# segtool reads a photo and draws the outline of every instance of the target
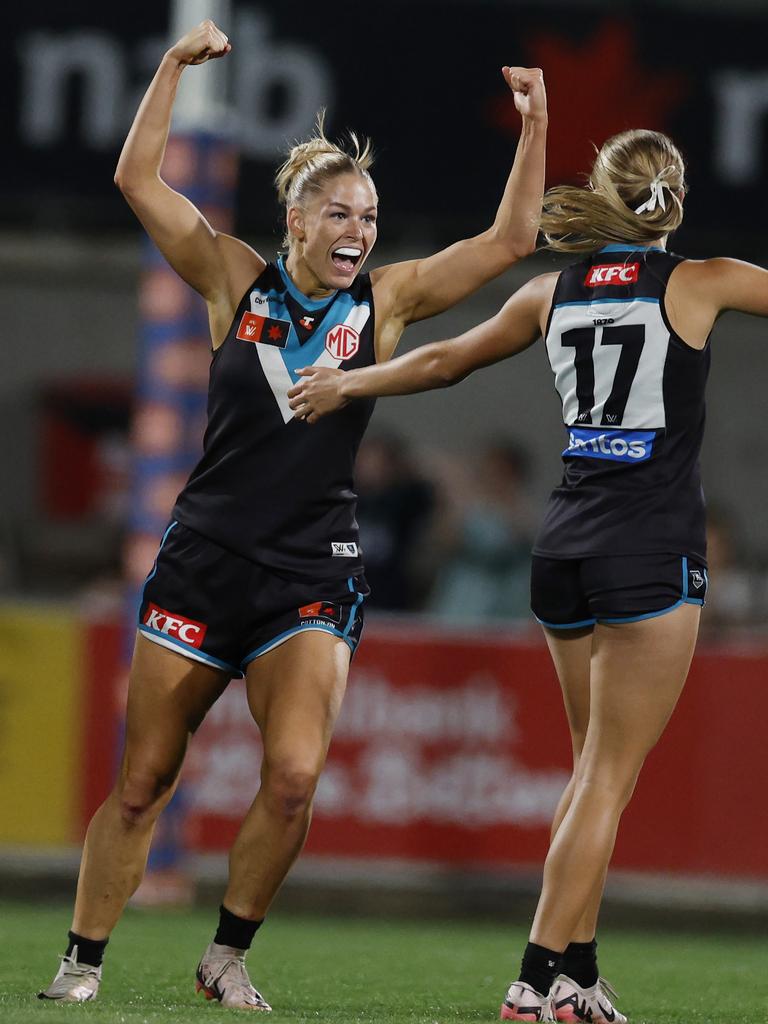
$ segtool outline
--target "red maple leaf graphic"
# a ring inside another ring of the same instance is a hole
[[[544,69],[549,109],[549,129],[547,159],[547,182],[554,183],[581,180],[593,163],[592,142],[599,146],[610,136],[629,128],[645,128],[664,131],[670,114],[679,104],[689,87],[683,76],[644,67],[636,56],[634,34],[629,24],[606,20],[585,42],[579,43],[549,34],[537,35],[529,44],[531,63]],[[504,133],[519,135],[520,119],[511,94],[493,102],[491,116],[497,127]]]
[[[282,332],[280,328],[274,325],[268,330],[268,335],[271,340],[278,340],[282,338]]]

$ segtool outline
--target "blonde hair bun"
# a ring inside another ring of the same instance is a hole
[[[372,166],[374,158],[371,140],[366,138],[362,146],[357,135],[351,130],[348,134],[350,149],[345,148],[327,138],[325,134],[325,109],[318,111],[314,133],[308,140],[295,144],[290,150],[285,160],[276,172],[275,180],[279,201],[286,206],[302,206],[310,194],[321,191],[326,181],[340,173],[353,172],[365,175],[372,184],[368,170]]]

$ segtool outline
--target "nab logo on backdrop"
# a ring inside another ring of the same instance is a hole
[[[171,637],[175,637],[185,644],[196,648],[200,648],[207,632],[207,625],[177,615],[173,615],[166,610],[150,602],[142,623],[155,631]]]
[[[352,357],[358,352],[360,339],[357,331],[345,324],[341,324],[328,331],[325,342],[325,348],[336,360],[346,360]]]
[[[586,276],[584,284],[588,287],[594,287],[604,285],[625,285],[638,282],[639,263],[599,265],[591,267]]]

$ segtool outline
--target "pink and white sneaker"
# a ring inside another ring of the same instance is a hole
[[[510,985],[500,1011],[500,1019],[504,1020],[553,1023],[557,1020],[554,1015],[554,1005],[550,995],[543,996],[527,984],[517,981]]]
[[[571,979],[561,973],[556,980],[552,990],[552,998],[556,1021],[571,1024],[578,1022],[588,1022],[588,1024],[627,1024],[627,1018],[613,1006],[612,999],[618,998],[616,993],[604,979],[600,978],[596,984],[587,988],[582,988]]]

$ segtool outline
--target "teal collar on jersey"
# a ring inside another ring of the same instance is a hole
[[[646,252],[666,252],[666,250],[657,246],[645,246],[637,244],[625,243],[627,244],[610,244],[598,250],[600,253],[623,252],[643,251]]]
[[[322,300],[313,300],[303,294],[297,287],[287,271],[284,264],[282,255],[278,255],[277,266],[286,285],[288,290],[295,300],[305,309],[319,309],[324,307],[334,300],[338,293],[338,289]]]

